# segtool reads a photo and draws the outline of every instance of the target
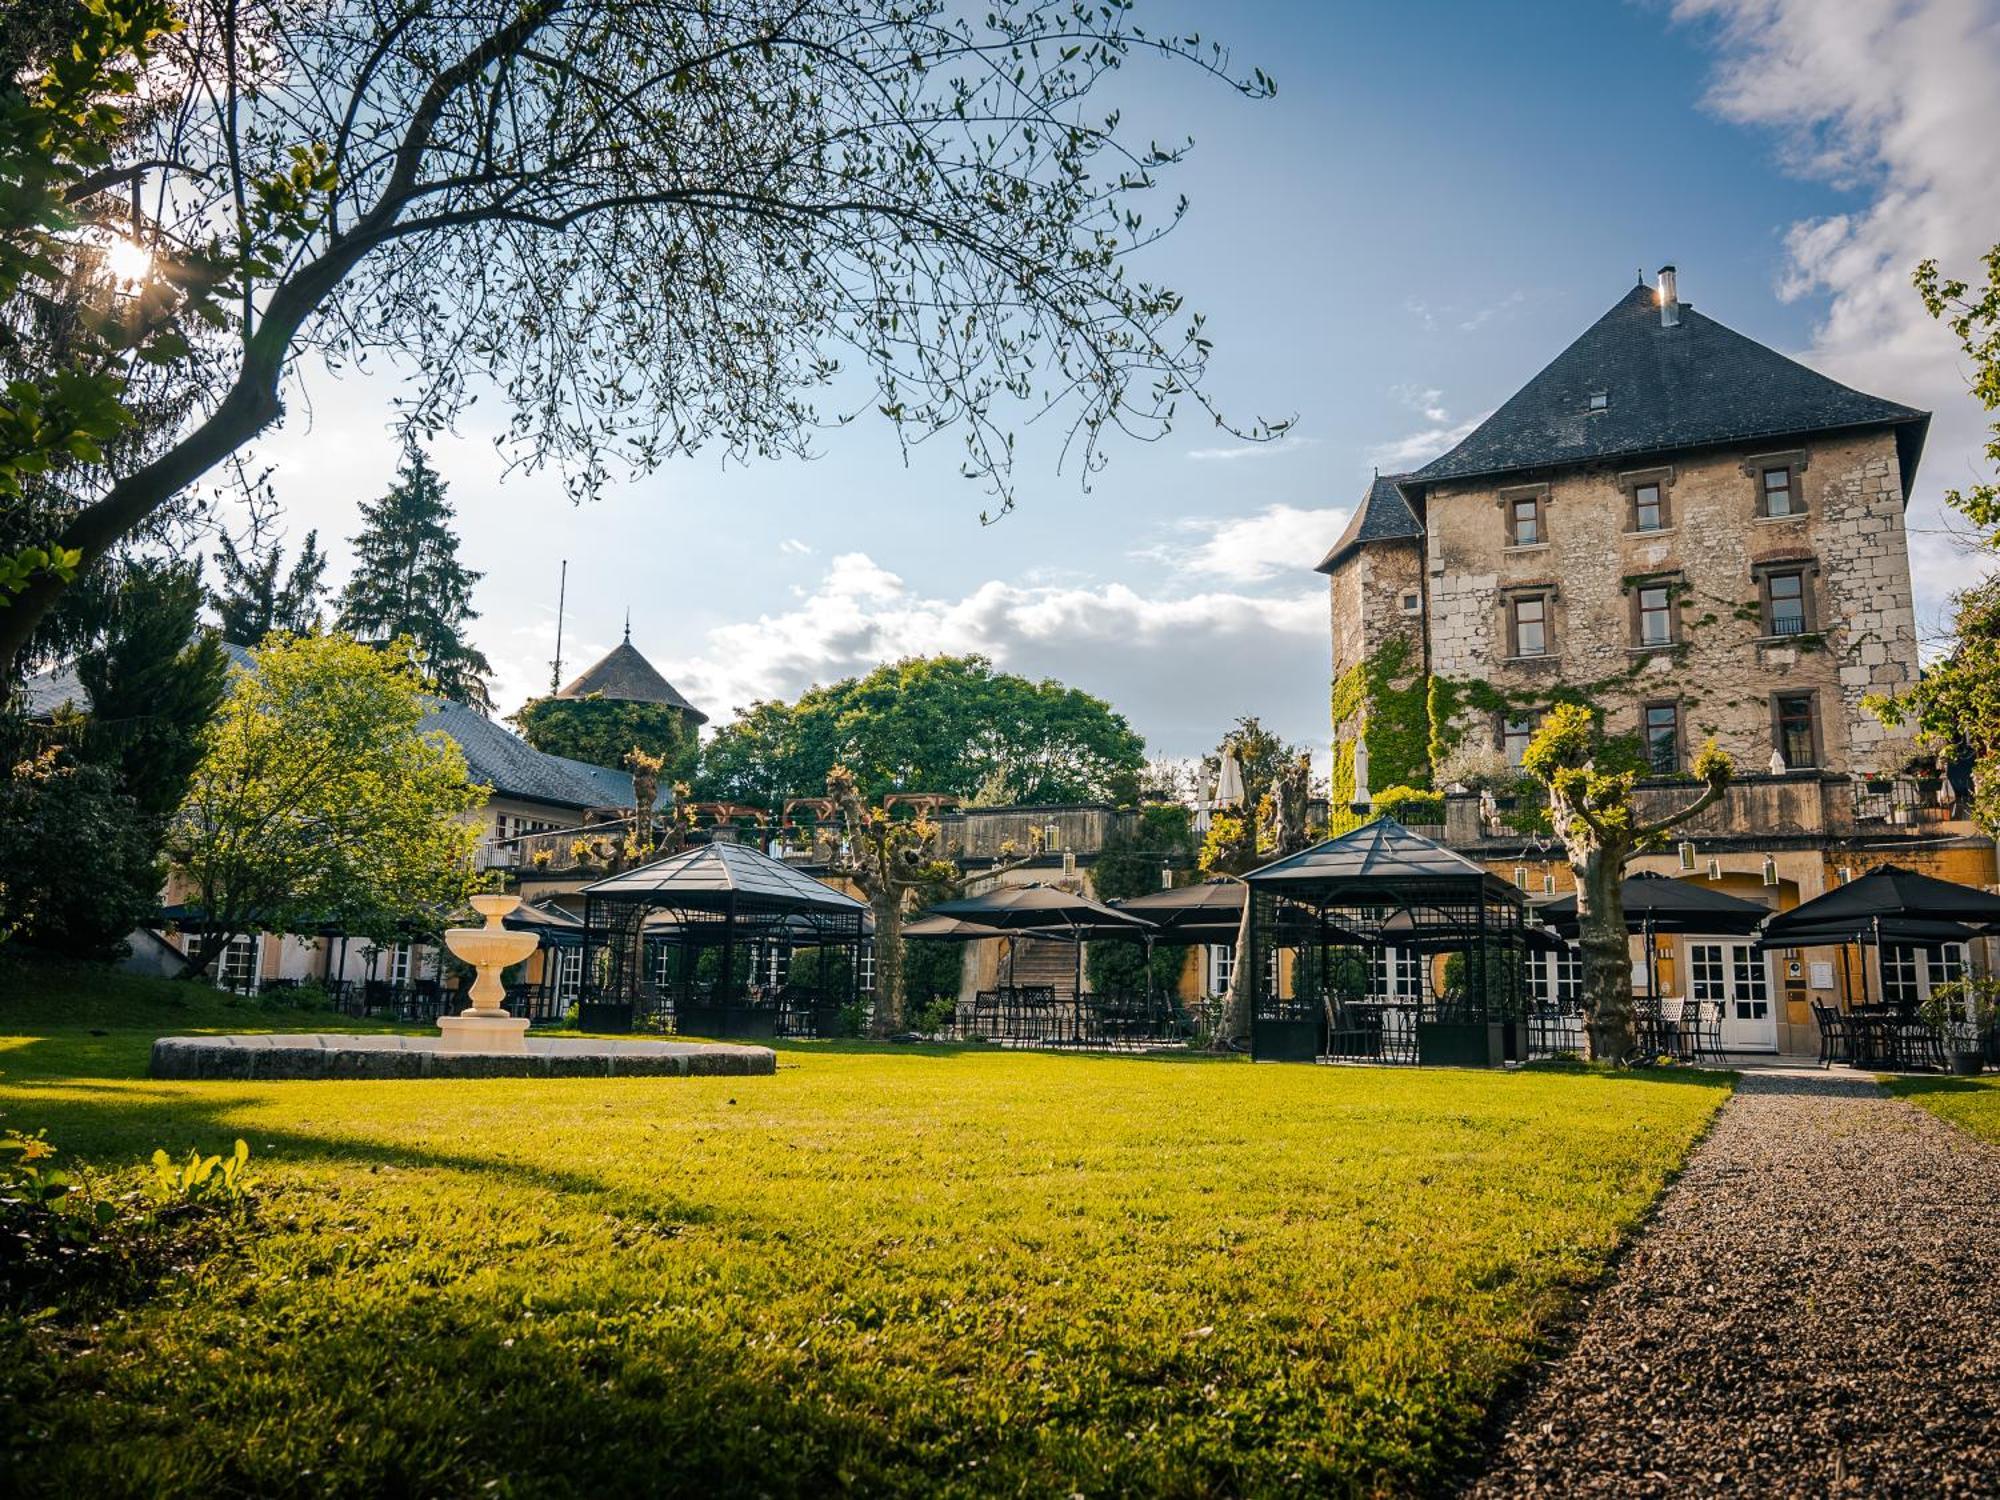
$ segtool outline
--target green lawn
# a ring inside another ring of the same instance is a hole
[[[2000,1143],[2000,1075],[1989,1073],[1975,1079],[1897,1076],[1881,1079],[1889,1091],[1989,1141]]]
[[[16,1493],[515,1494],[921,1492],[1428,1493],[1476,1452],[1483,1410],[1652,1199],[1726,1095],[1726,1083],[1557,1070],[1499,1075],[835,1046],[786,1048],[775,1079],[158,1084],[141,1076],[154,1032],[283,1021],[154,984],[99,995],[0,988],[0,1112],[109,1172],[136,1164],[156,1146],[252,1144],[257,1231],[191,1279],[91,1325],[45,1324],[0,1380]]]

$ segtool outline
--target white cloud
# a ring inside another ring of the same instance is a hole
[[[1313,509],[1274,504],[1253,515],[1234,518],[1187,518],[1174,527],[1181,539],[1145,550],[1140,554],[1177,569],[1239,583],[1256,583],[1286,574],[1299,575],[1330,547],[1348,520],[1349,510],[1339,507]]]
[[[1275,456],[1317,446],[1317,439],[1292,434],[1287,434],[1268,441],[1246,443],[1234,446],[1205,448],[1190,450],[1186,456],[1193,461],[1227,461]]]
[[[1852,211],[1790,225],[1780,296],[1826,295],[1829,303],[1804,358],[1836,379],[1936,413],[1908,517],[1914,537],[1933,537],[1912,547],[1921,619],[1937,610],[1948,591],[1968,577],[1969,559],[1938,541],[1941,491],[1966,484],[1980,472],[1984,417],[1967,393],[1965,366],[1947,329],[1928,318],[1910,284],[1911,271],[1926,256],[1965,277],[2000,232],[1993,210],[1993,185],[2000,180],[2000,14],[1988,0],[1917,0],[1889,6],[1876,0],[1679,0],[1676,16],[1710,26],[1721,57],[1709,96],[1710,107],[1729,120],[1778,130],[1788,168],[1866,194],[1866,203]]]
[[[1460,422],[1451,422],[1448,412],[1441,407],[1425,412],[1429,425],[1369,449],[1369,461],[1381,472],[1393,474],[1405,472],[1443,454],[1469,435],[1491,412],[1483,412]]]
[[[757,698],[783,697],[912,654],[982,652],[1008,669],[1036,677],[1051,676],[1109,699],[1160,752],[1193,755],[1211,746],[1237,714],[1259,713],[1290,737],[1315,744],[1327,735],[1313,711],[1324,695],[1299,692],[1299,683],[1323,679],[1326,669],[1325,593],[1309,584],[1267,597],[1226,590],[1157,597],[1117,583],[1097,587],[1038,585],[989,580],[956,598],[926,597],[862,552],[833,558],[819,585],[794,608],[711,629],[699,653],[658,663],[684,693],[720,721]]]

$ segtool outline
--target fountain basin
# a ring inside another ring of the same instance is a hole
[[[734,1076],[770,1075],[775,1072],[775,1054],[770,1048],[717,1043],[560,1037],[522,1038],[518,1051],[470,1051],[441,1036],[311,1033],[165,1037],[154,1042],[149,1073],[159,1079],[401,1079],[521,1077]]]

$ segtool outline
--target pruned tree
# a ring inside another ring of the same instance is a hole
[[[852,772],[837,766],[827,777],[826,792],[838,810],[845,836],[834,870],[854,883],[869,903],[875,922],[875,993],[871,1031],[877,1037],[892,1036],[904,1028],[904,976],[902,928],[911,908],[947,898],[957,885],[957,867],[939,854],[939,826],[926,818],[894,820],[885,809],[867,803]]]
[[[1128,143],[1116,109],[1088,108],[1104,79],[1143,55],[1176,60],[1261,98],[1273,85],[1197,36],[1145,32],[1128,6],[1009,0],[967,10],[943,0],[475,0],[445,8],[419,0],[187,0],[153,60],[177,105],[139,132],[58,162],[61,197],[95,243],[134,232],[153,264],[145,285],[185,348],[154,343],[157,356],[217,380],[174,444],[75,511],[55,541],[86,565],[282,417],[286,377],[302,355],[345,367],[384,354],[411,374],[402,412],[412,432],[435,431],[487,388],[509,400],[514,462],[558,467],[575,495],[594,495],[616,468],[645,469],[713,442],[735,456],[806,452],[820,427],[875,409],[910,443],[950,429],[965,437],[965,469],[1010,505],[1016,417],[1051,418],[1085,475],[1098,468],[1107,432],[1159,437],[1189,403],[1220,421],[1199,388],[1210,342],[1177,293],[1128,274],[1128,257],[1177,222],[1185,203],[1148,218],[1149,198],[1185,146]],[[31,574],[0,619],[0,662],[11,662],[64,583],[46,567]]]
[[[1582,1004],[1593,1057],[1614,1061],[1625,1058],[1635,1045],[1629,941],[1620,886],[1630,858],[1660,844],[1666,833],[1698,816],[1722,796],[1734,773],[1733,761],[1710,740],[1696,756],[1691,769],[1703,788],[1690,802],[1666,816],[1641,822],[1632,801],[1636,772],[1604,773],[1594,766],[1603,741],[1597,718],[1582,705],[1561,704],[1551,708],[1524,754],[1522,769],[1547,790],[1551,827],[1562,843],[1575,880],[1583,971]]]
[[[1310,755],[1288,745],[1251,716],[1240,719],[1207,762],[1218,767],[1224,753],[1233,756],[1243,777],[1244,797],[1240,807],[1214,812],[1198,859],[1205,874],[1239,877],[1262,863],[1306,847],[1306,806],[1310,790]],[[1234,946],[1235,957],[1223,998],[1221,1020],[1211,1045],[1221,1051],[1246,1051],[1251,1041],[1253,971],[1249,951],[1250,909],[1247,897]]]

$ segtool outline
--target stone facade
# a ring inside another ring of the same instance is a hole
[[[1454,733],[1498,740],[1500,715],[1514,708],[1531,717],[1559,688],[1603,707],[1610,733],[1637,733],[1642,704],[1679,706],[1684,757],[1710,736],[1746,770],[1764,770],[1774,747],[1773,695],[1809,692],[1813,699],[1821,770],[1892,772],[1912,753],[1908,738],[1888,732],[1862,704],[1868,693],[1895,693],[1915,681],[1917,648],[1894,438],[1881,431],[1802,440],[1787,448],[1805,499],[1804,513],[1776,519],[1759,516],[1758,474],[1769,445],[1678,454],[1630,467],[1602,465],[1433,488],[1425,511],[1429,669],[1446,683],[1485,684],[1490,690],[1458,703]],[[1781,565],[1806,569],[1806,631],[1788,637],[1768,635],[1760,589],[1760,570]],[[1671,645],[1641,645],[1634,591],[1654,583],[1670,587],[1673,612]],[[1515,597],[1545,596],[1549,638],[1545,655],[1516,652],[1508,614]],[[1631,490],[1640,481],[1661,485],[1668,524],[1650,532],[1633,529]],[[1519,498],[1540,499],[1542,520],[1534,543],[1511,545],[1507,505]]]

